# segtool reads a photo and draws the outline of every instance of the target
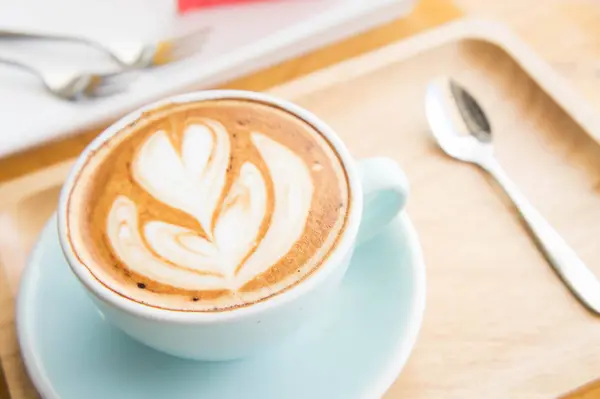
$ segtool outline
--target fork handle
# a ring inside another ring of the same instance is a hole
[[[0,64],[11,66],[20,69],[38,77],[41,81],[45,83],[44,77],[41,72],[34,68],[29,65],[22,62],[11,59],[0,57]]]
[[[79,42],[83,43],[88,44],[88,40],[81,37],[65,35],[46,33],[40,33],[0,29],[0,38],[7,39],[20,39],[41,40],[62,41]]]
[[[575,296],[594,313],[600,314],[600,282],[594,274],[583,262],[572,249],[541,215],[537,210],[525,197],[495,159],[491,158],[483,162],[480,166],[491,174],[512,200],[523,218],[528,225],[539,247],[555,270],[567,285]]]
[[[31,32],[4,29],[0,29],[0,39],[32,40],[54,41],[63,42],[79,43],[96,49],[106,54],[119,63],[121,63],[121,61],[113,52],[109,47],[97,41],[80,36],[75,36],[51,33]]]

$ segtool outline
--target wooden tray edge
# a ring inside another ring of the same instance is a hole
[[[537,83],[540,88],[584,129],[588,135],[600,144],[600,122],[596,116],[596,110],[571,86],[569,82],[555,71],[507,27],[494,21],[478,18],[465,18],[442,25],[437,28],[334,65],[306,76],[273,88],[270,92],[276,95],[282,93],[294,97],[304,95],[308,86],[314,93],[315,87],[323,88],[376,70],[392,62],[400,61],[439,46],[463,39],[480,40],[500,48],[511,58]],[[363,62],[368,57],[374,58],[376,62]],[[330,73],[334,68],[336,73]]]

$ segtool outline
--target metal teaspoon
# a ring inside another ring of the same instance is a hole
[[[600,283],[596,277],[579,258],[564,240],[550,225],[524,196],[498,163],[493,154],[491,127],[484,113],[473,97],[454,81],[448,78],[439,78],[428,85],[425,102],[427,118],[433,135],[444,152],[456,159],[477,165],[494,177],[512,201],[529,227],[540,249],[555,270],[577,298],[592,312],[600,315]],[[456,125],[457,115],[468,128],[470,135],[460,135]]]

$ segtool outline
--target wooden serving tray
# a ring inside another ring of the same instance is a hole
[[[315,112],[337,130],[357,158],[378,155],[391,156],[403,166],[413,184],[408,211],[420,234],[428,270],[428,299],[423,328],[416,348],[404,371],[385,398],[553,398],[597,377],[600,369],[600,321],[585,310],[569,293],[540,254],[501,191],[476,168],[445,157],[430,138],[424,112],[424,88],[431,79],[442,74],[452,76],[472,91],[488,114],[495,134],[498,159],[533,203],[574,248],[588,265],[600,275],[600,170],[599,124],[590,106],[580,100],[555,73],[506,30],[494,24],[478,21],[455,23],[334,66],[272,90],[274,94],[285,97]],[[0,255],[3,308],[12,303],[26,257],[41,227],[55,208],[59,188],[71,163],[66,162],[0,187]],[[11,314],[3,318],[0,352],[15,399],[35,395],[20,365]]]

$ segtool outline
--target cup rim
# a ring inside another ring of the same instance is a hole
[[[346,146],[331,127],[311,112],[289,101],[263,93],[240,90],[205,90],[176,95],[147,105],[127,114],[100,133],[81,153],[70,171],[60,194],[58,209],[58,232],[61,248],[72,271],[89,292],[102,301],[126,312],[142,318],[186,324],[200,324],[231,321],[257,316],[275,308],[279,308],[303,297],[324,283],[335,270],[343,265],[345,257],[351,252],[355,244],[363,209],[363,196],[357,167]],[[159,308],[141,303],[117,293],[102,284],[82,262],[75,255],[75,251],[68,239],[67,216],[67,206],[69,197],[77,177],[91,155],[108,140],[145,113],[168,105],[213,100],[219,99],[237,99],[261,102],[278,107],[306,121],[318,130],[332,146],[341,160],[347,176],[350,194],[350,207],[347,219],[347,224],[338,242],[322,265],[304,281],[269,298],[247,306],[215,312],[185,311]]]

